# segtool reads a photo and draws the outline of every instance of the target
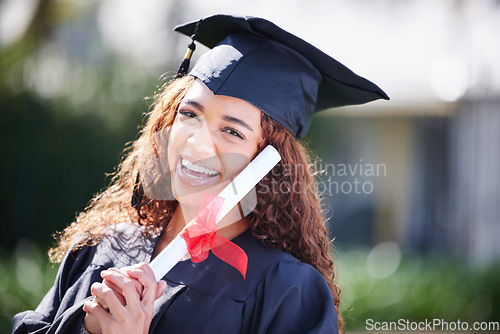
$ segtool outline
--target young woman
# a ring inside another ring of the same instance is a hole
[[[305,134],[314,111],[341,105],[362,103],[388,96],[374,84],[358,76],[314,47],[263,19],[217,15],[176,29],[213,49],[200,58],[190,75],[174,80],[157,95],[156,103],[140,136],[124,159],[111,185],[92,200],[91,205],[59,236],[59,245],[49,252],[54,261],[62,261],[55,283],[36,310],[20,313],[14,317],[14,333],[310,333],[334,333],[345,329],[339,312],[340,290],[335,283],[334,267],[329,251],[329,239],[306,148],[297,139]],[[273,145],[281,154],[281,162],[256,186],[256,196],[232,210],[224,219],[217,233],[243,250],[249,256],[245,276],[210,252],[206,260],[199,262],[185,258],[157,283],[148,263],[198,214],[206,192],[216,194],[267,145]]]

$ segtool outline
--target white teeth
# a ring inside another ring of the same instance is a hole
[[[214,175],[218,174],[218,172],[195,164],[185,159],[182,159],[182,165],[186,168],[193,171],[210,175]]]

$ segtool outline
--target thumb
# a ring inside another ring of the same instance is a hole
[[[157,290],[155,299],[157,299],[161,297],[167,286],[167,285],[166,281],[162,280],[161,279],[158,283],[157,281]]]

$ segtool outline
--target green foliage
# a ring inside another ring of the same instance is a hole
[[[93,195],[105,187],[109,181],[104,175],[113,172],[127,143],[135,139],[144,114],[148,111],[150,102],[144,101],[144,96],[153,96],[156,79],[140,77],[129,78],[133,83],[127,86],[120,71],[108,68],[103,77],[92,82],[100,92],[76,105],[78,94],[70,95],[73,85],[68,82],[66,95],[49,99],[41,97],[36,91],[26,90],[16,93],[9,91],[0,91],[0,97],[7,92],[0,113],[0,152],[0,182],[3,186],[0,195],[0,210],[5,228],[0,238],[0,248],[11,250],[17,239],[24,238],[34,240],[44,248],[49,246],[50,236],[72,222],[77,212],[82,211]]]
[[[22,240],[18,242],[15,252],[12,255],[0,254],[0,333],[11,333],[11,323],[13,315],[22,311],[35,308],[52,285],[55,278],[58,266],[48,263],[46,255],[41,252],[34,244],[25,240]]]
[[[394,272],[383,278],[372,269],[370,258],[372,251],[368,249],[344,251],[337,256],[338,268],[342,292],[341,309],[347,325],[347,330],[364,330],[367,318],[380,322],[397,321],[402,318],[414,322],[436,319],[440,319],[450,322],[459,320],[471,323],[478,321],[497,321],[500,317],[500,265],[493,265],[486,268],[475,268],[457,260],[434,255],[426,257],[409,253],[403,255]],[[384,264],[378,263],[375,268]]]
[[[158,77],[166,67],[162,66],[156,71],[144,66],[147,61],[139,61],[115,53],[100,44],[93,17],[95,4],[80,6],[55,2],[37,2],[32,20],[25,34],[14,43],[0,46],[0,183],[2,187],[0,194],[0,209],[3,229],[0,238],[0,250],[11,251],[18,240],[22,238],[33,240],[44,249],[50,246],[51,235],[61,230],[74,220],[76,214],[83,210],[92,196],[106,187],[110,180],[104,175],[114,172],[127,142],[133,141],[152,102],[144,100],[153,96],[158,85],[162,83]]]

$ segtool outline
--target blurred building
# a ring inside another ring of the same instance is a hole
[[[404,60],[404,65],[394,63],[399,69],[395,72],[390,61],[385,63],[380,70],[389,76],[387,87],[383,86],[393,99],[390,103],[378,102],[371,105],[332,112],[315,123],[321,135],[333,137],[332,145],[320,149],[320,156],[334,164],[384,164],[386,175],[362,173],[336,178],[354,185],[356,177],[369,184],[370,193],[345,192],[341,189],[327,198],[332,210],[333,233],[340,244],[347,242],[375,244],[390,240],[396,241],[405,247],[421,251],[440,251],[454,254],[475,264],[484,264],[500,260],[500,226],[499,222],[500,168],[500,66],[493,60],[500,55],[499,44],[494,41],[499,31],[500,5],[493,1],[478,2],[468,1],[430,2],[422,1],[393,7],[390,16],[408,18],[412,16],[413,23],[402,24],[398,35],[411,37],[411,46],[398,38],[390,39],[394,45],[392,51]],[[407,50],[399,50],[399,44],[408,46],[418,57],[411,57]],[[419,35],[411,34],[411,27],[416,25],[423,28]],[[314,140],[321,142],[319,137],[313,134]]]

